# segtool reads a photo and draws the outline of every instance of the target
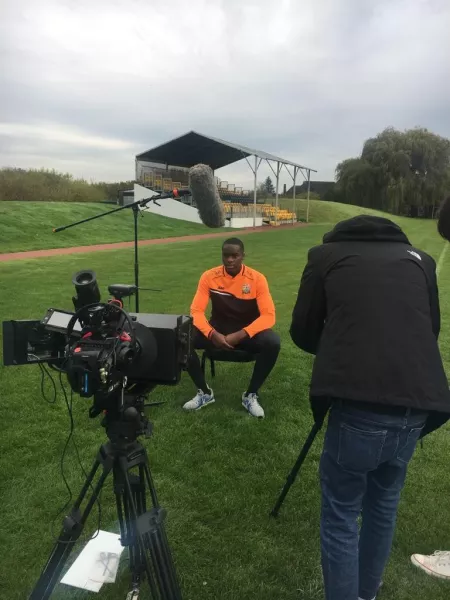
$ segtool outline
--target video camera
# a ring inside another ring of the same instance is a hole
[[[179,381],[191,351],[192,320],[190,316],[157,314],[127,313],[123,308],[122,299],[135,293],[137,287],[121,284],[111,285],[107,288],[113,298],[102,304],[95,272],[87,270],[80,271],[73,276],[76,294],[72,299],[75,309],[73,313],[51,307],[41,320],[12,320],[3,322],[3,353],[5,366],[46,363],[54,370],[65,373],[72,390],[82,397],[95,399],[89,413],[92,418],[103,412],[108,413],[110,421],[131,420],[136,417],[136,406],[156,385],[176,385]]]

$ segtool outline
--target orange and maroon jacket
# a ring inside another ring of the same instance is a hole
[[[207,271],[201,276],[197,290],[191,306],[191,313],[195,327],[208,337],[214,329],[225,335],[244,329],[250,338],[262,331],[271,328],[275,325],[275,309],[266,278],[261,273],[246,266],[242,266],[240,273],[233,277],[226,273],[223,265]],[[210,320],[207,319],[205,313],[209,300],[211,300],[212,312]]]

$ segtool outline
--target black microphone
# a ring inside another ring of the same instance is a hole
[[[197,164],[190,168],[189,172],[190,180],[190,186],[192,193],[192,197],[196,204],[201,221],[208,227],[213,228],[223,227],[225,223],[225,216],[222,201],[220,197],[212,169],[208,165],[202,164]]]

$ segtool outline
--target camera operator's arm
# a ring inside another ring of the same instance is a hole
[[[318,264],[318,258],[321,247],[310,249],[308,256],[308,261],[303,273],[296,303],[293,312],[290,330],[290,334],[293,341],[299,348],[311,354],[316,354],[324,325],[326,314],[326,304],[325,293],[322,279]]]

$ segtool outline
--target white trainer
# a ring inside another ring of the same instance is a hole
[[[265,414],[263,409],[261,405],[259,404],[259,400],[257,394],[253,393],[248,394],[248,395],[244,392],[242,396],[242,405],[246,408],[250,415],[259,418],[264,418]]]
[[[210,392],[209,394],[205,394],[202,390],[198,390],[196,396],[192,399],[183,405],[183,409],[189,411],[198,410],[202,408],[207,405],[215,402],[214,394],[212,389],[208,388]]]
[[[430,555],[413,554],[411,557],[411,562],[416,566],[420,568],[428,574],[435,577],[448,580],[450,579],[450,551],[437,551]]]

